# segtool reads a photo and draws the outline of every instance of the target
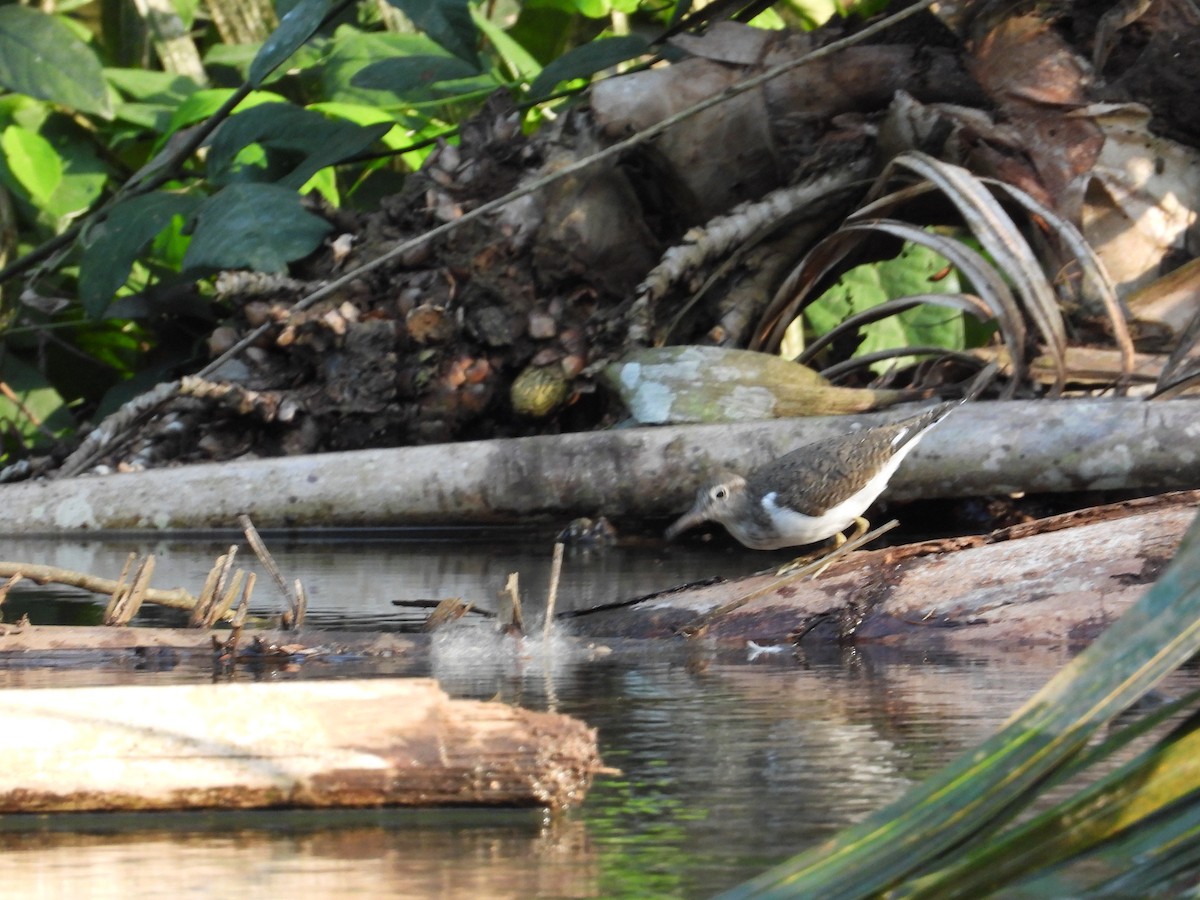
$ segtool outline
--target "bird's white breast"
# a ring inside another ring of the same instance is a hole
[[[813,543],[827,538],[844,530],[872,504],[887,486],[889,480],[904,458],[917,442],[912,441],[898,452],[859,490],[818,516],[811,516],[776,505],[777,492],[770,492],[764,495],[761,501],[762,508],[770,518],[778,535],[778,540],[769,547],[761,549],[772,549]]]

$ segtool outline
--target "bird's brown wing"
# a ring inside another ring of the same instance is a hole
[[[898,436],[904,434],[899,446],[914,441],[959,404],[948,402],[919,415],[896,422],[864,429],[856,435],[842,435],[817,441],[796,449],[755,471],[747,480],[747,490],[755,497],[774,491],[778,494],[778,502],[807,515],[818,515],[859,491],[898,448],[893,443]]]

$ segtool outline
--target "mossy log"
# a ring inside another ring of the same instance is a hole
[[[599,764],[595,732],[577,719],[495,703],[451,699],[430,679],[361,680],[10,690],[0,693],[0,759],[0,813],[269,808],[495,806],[562,808],[581,801]]]

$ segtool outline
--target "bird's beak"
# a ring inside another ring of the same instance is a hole
[[[667,541],[671,540],[681,533],[708,520],[699,504],[683,515],[676,521],[665,531],[664,536]]]

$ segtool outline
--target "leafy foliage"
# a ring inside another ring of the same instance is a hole
[[[448,132],[482,98],[499,87],[523,96],[549,60],[512,36],[552,27],[558,35],[548,43],[564,50],[597,34],[579,10],[488,15],[467,0],[396,0],[397,26],[424,34],[383,30],[376,5],[299,0],[261,46],[226,45],[212,28],[189,33],[206,62],[208,83],[174,72],[121,67],[120,60],[133,56],[126,33],[101,23],[89,31],[80,20],[20,6],[0,7],[0,188],[16,212],[19,244],[0,248],[7,260],[42,244],[47,262],[21,261],[9,273],[0,307],[0,424],[4,437],[0,459],[24,455],[71,430],[73,406],[83,415],[113,404],[104,398],[151,361],[161,332],[132,325],[128,317],[145,317],[146,325],[164,321],[154,291],[230,267],[280,272],[318,247],[332,227],[301,198],[315,192],[325,204],[372,200],[371,179],[384,174],[387,186],[423,161],[422,144]],[[86,369],[100,378],[75,379],[70,355],[38,351],[51,340],[96,362]],[[187,320],[177,303],[169,326],[176,331]],[[627,57],[646,50],[641,40],[627,44]],[[357,160],[381,148],[393,156]],[[193,307],[186,315],[219,316]],[[17,293],[35,306],[12,304]],[[591,74],[575,65],[571,79]],[[11,274],[27,277],[22,289]]]
[[[203,62],[204,70],[170,71],[169,53],[157,69],[128,67],[126,60],[144,58],[155,28],[133,29],[104,17],[83,18],[79,4],[64,5],[58,15],[19,5],[0,7],[0,188],[16,213],[17,242],[0,248],[0,259],[8,263],[0,282],[0,387],[18,382],[56,407],[39,428],[18,407],[0,405],[0,424],[12,438],[0,451],[0,460],[25,455],[111,403],[142,367],[153,368],[165,323],[176,341],[193,316],[208,322],[222,314],[210,302],[166,308],[158,300],[176,286],[226,268],[250,267],[279,272],[318,249],[330,230],[319,205],[370,204],[421,163],[434,138],[443,138],[493,90],[506,90],[525,103],[532,128],[553,91],[581,86],[598,73],[643,56],[652,49],[629,25],[663,27],[692,6],[689,2],[650,4],[637,0],[556,0],[518,6],[457,0],[390,0],[390,7],[361,0],[300,0],[280,6],[280,23],[260,45],[230,43],[190,5],[180,5],[175,28]],[[50,341],[88,359],[91,378],[76,379],[70,354],[40,352]],[[785,3],[793,20],[829,14]],[[175,344],[171,355],[185,365],[188,351]],[[196,345],[206,328],[196,327],[190,341]]]

